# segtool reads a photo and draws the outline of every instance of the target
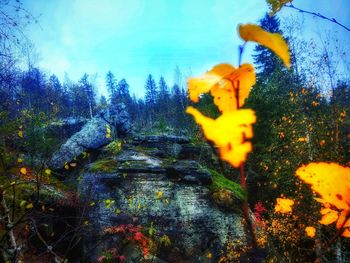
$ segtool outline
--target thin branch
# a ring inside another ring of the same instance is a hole
[[[334,18],[330,18],[323,15],[319,13],[317,13],[310,11],[304,10],[294,6],[293,4],[287,4],[289,5],[285,5],[285,7],[288,7],[296,10],[300,12],[300,13],[304,13],[312,15],[318,17],[322,19],[327,20],[336,24],[342,27],[346,30],[350,32],[350,28],[339,22]]]

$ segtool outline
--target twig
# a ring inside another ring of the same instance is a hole
[[[289,5],[285,5],[285,7],[288,7],[296,10],[300,12],[301,13],[305,13],[318,17],[322,19],[327,20],[336,24],[340,26],[346,30],[350,32],[350,28],[339,22],[334,18],[330,18],[323,15],[322,14],[310,11],[304,10],[294,6],[293,4],[287,4]]]

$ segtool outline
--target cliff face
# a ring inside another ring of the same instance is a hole
[[[143,255],[136,248],[130,247],[130,242],[125,243],[121,235],[110,235],[103,232],[107,228],[125,225],[134,226],[141,225],[143,230],[154,242],[150,252],[158,257],[152,262],[205,262],[211,258],[215,258],[225,246],[226,239],[246,242],[242,224],[242,219],[239,214],[222,209],[217,206],[208,187],[212,182],[212,175],[203,167],[199,164],[196,149],[186,137],[164,136],[151,136],[135,137],[123,146],[121,150],[116,154],[103,150],[100,159],[89,165],[81,175],[78,190],[81,200],[87,204],[83,208],[83,216],[87,223],[84,239],[84,255],[90,255],[93,260],[109,249],[116,248],[119,254],[125,255],[127,262],[142,262]],[[170,244],[162,242],[165,236],[170,238]]]

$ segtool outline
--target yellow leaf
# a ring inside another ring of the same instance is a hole
[[[77,165],[77,163],[76,163],[72,162],[74,163],[70,163],[71,168],[72,167],[76,167]]]
[[[337,229],[341,229],[340,228],[344,229],[342,236],[346,237],[350,237],[350,220],[349,218],[347,219],[348,215],[349,216],[350,210],[343,210],[340,214],[339,218],[336,224]],[[347,220],[345,223],[346,218]]]
[[[280,57],[288,69],[290,67],[290,55],[288,46],[286,42],[280,34],[276,33],[271,33],[264,30],[258,25],[251,24],[239,25],[239,33],[242,39],[246,41],[252,41],[257,43],[270,49]]]
[[[232,73],[235,69],[232,65],[228,64],[221,64],[214,66],[212,69],[201,76],[196,78],[190,78],[188,82],[188,87],[189,95],[190,99],[194,102],[198,102],[199,101],[199,97],[201,94],[209,92],[212,87],[218,83],[224,78]]]
[[[24,208],[27,203],[27,201],[23,200],[20,202],[20,207],[23,208]]]
[[[207,117],[193,107],[188,107],[186,112],[194,116],[196,122],[202,127],[205,137],[209,140],[214,142],[219,147],[221,158],[227,161],[235,167],[239,167],[241,163],[245,161],[248,153],[252,151],[252,146],[250,142],[245,140],[253,137],[252,125],[256,120],[255,114],[253,110],[247,109],[239,110],[223,114],[215,120]]]
[[[156,199],[158,199],[162,198],[163,194],[163,192],[162,191],[158,191],[156,194]]]
[[[315,237],[316,231],[316,229],[314,228],[315,227],[309,226],[305,228],[306,235],[312,238]]]
[[[28,209],[32,209],[33,208],[33,204],[32,203],[28,203],[30,204],[26,205],[27,210]]]
[[[153,223],[152,221],[148,232],[150,237],[152,237],[155,231],[153,227]]]
[[[22,163],[23,161],[23,159],[22,158],[18,158],[17,161],[18,163]]]
[[[21,167],[23,168],[20,168],[20,173],[24,175],[28,174],[27,173],[27,169],[25,167]]]
[[[268,3],[269,7],[271,10],[270,16],[271,15],[273,15],[281,9],[284,5],[293,1],[294,0],[267,0],[266,2]]]
[[[236,110],[237,106],[242,107],[246,99],[249,95],[251,88],[255,83],[255,72],[253,66],[250,64],[243,64],[237,69],[228,64],[220,64],[213,67],[210,71],[199,77],[190,79],[188,86],[190,99],[195,102],[198,102],[200,94],[205,93],[210,91],[212,96],[214,97],[214,102],[222,113]],[[237,99],[239,96],[239,103],[237,103]]]
[[[319,222],[324,225],[328,225],[337,221],[338,217],[338,212],[329,208],[322,208],[321,211],[322,218]]]
[[[294,204],[294,200],[289,199],[285,198],[278,198],[276,199],[277,203],[275,206],[275,212],[283,213],[287,213],[292,212],[292,207]]]
[[[20,138],[23,138],[23,131],[18,131],[18,133],[17,133]]]
[[[160,243],[165,246],[169,246],[171,245],[171,241],[169,237],[169,235],[168,237],[165,233],[160,239]]]
[[[45,168],[45,174],[50,175],[51,175],[51,170],[47,168],[46,170]]]
[[[306,183],[311,185],[311,189],[316,192],[320,195],[323,203],[328,203],[334,206],[340,210],[350,210],[350,168],[339,165],[335,163],[321,163],[311,163],[307,165],[301,167],[297,169],[296,174],[298,177]]]
[[[116,201],[109,199],[107,199],[104,201],[105,203],[106,208],[110,208],[115,202]]]

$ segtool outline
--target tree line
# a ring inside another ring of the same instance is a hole
[[[148,128],[155,126],[162,128],[168,127],[173,128],[182,127],[185,122],[190,119],[184,115],[184,109],[188,103],[186,90],[176,83],[170,88],[163,76],[157,82],[150,73],[145,82],[145,94],[144,98],[138,98],[130,93],[129,85],[125,77],[118,81],[111,71],[106,74],[105,81],[108,92],[107,99],[104,95],[97,99],[97,88],[95,82],[96,78],[85,73],[78,82],[71,81],[67,75],[62,83],[56,75],[46,76],[38,67],[31,67],[28,71],[15,70],[0,73],[0,92],[1,100],[0,111],[9,113],[13,116],[24,110],[28,110],[34,114],[44,114],[50,118],[55,119],[59,119],[71,117],[78,118],[92,118],[100,111],[107,108],[111,105],[119,103],[124,103],[127,107],[128,111],[133,122],[137,126]]]

